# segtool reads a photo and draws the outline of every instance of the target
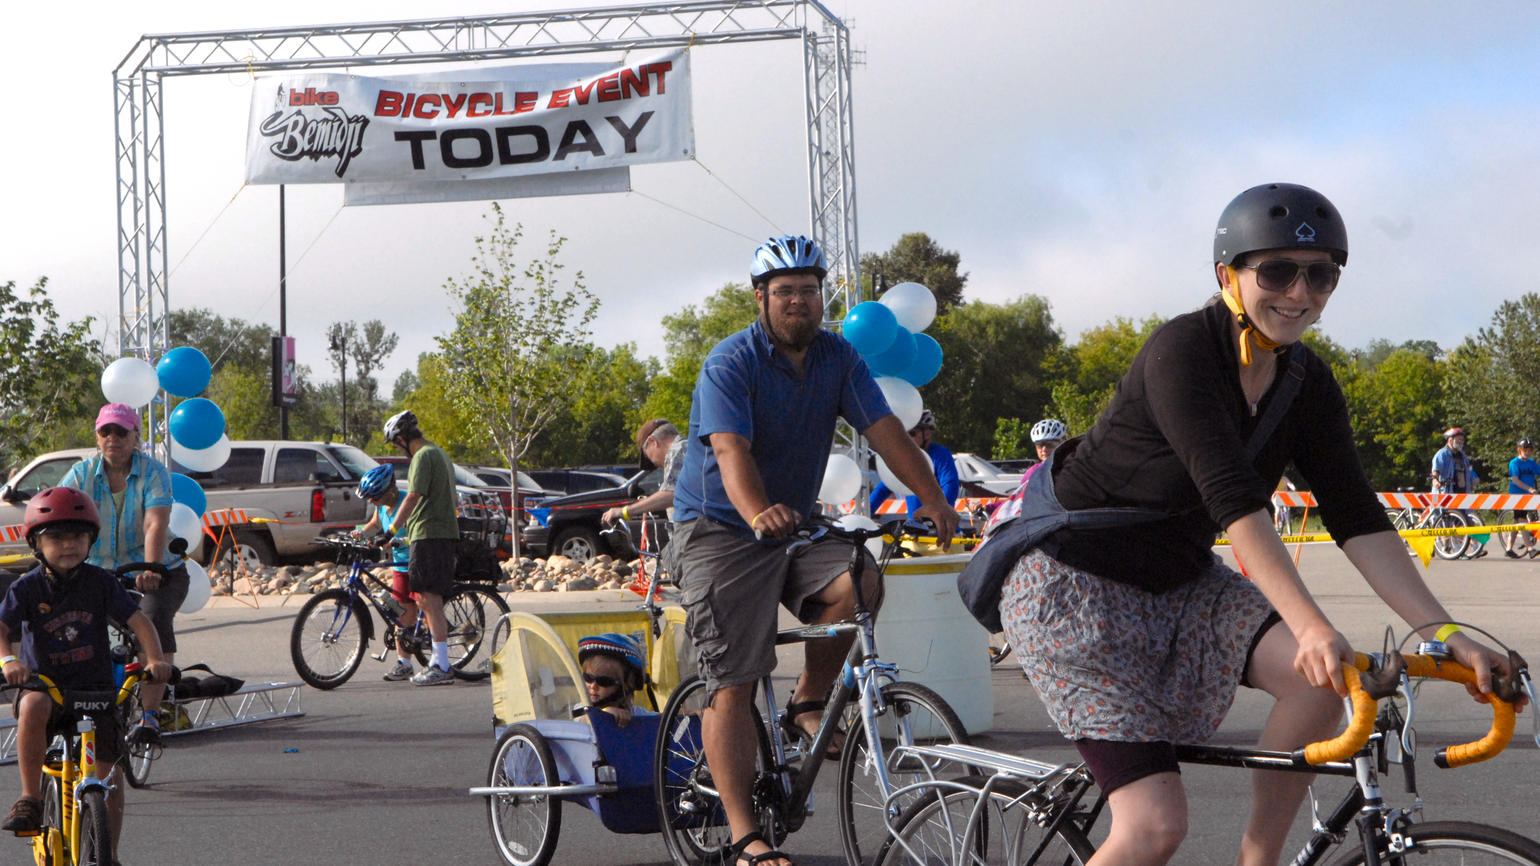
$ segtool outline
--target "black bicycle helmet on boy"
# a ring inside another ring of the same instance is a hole
[[[98,510],[90,496],[83,491],[74,488],[61,486],[44,489],[35,494],[27,501],[23,525],[25,536],[30,546],[36,549],[36,537],[43,534],[67,532],[88,532],[93,544],[99,534],[101,521]]]
[[[1285,183],[1272,183],[1254,187],[1239,194],[1225,208],[1219,218],[1214,237],[1213,261],[1233,266],[1241,256],[1254,251],[1277,249],[1319,249],[1328,251],[1337,265],[1345,266],[1348,255],[1347,234],[1340,213],[1325,196],[1305,186]]]
[[[812,273],[821,281],[828,274],[825,257],[816,242],[804,236],[783,235],[779,237],[771,238],[755,250],[750,270],[752,284],[757,286],[782,273]]]

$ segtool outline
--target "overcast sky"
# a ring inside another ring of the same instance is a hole
[[[1342,210],[1351,238],[1350,264],[1321,328],[1351,348],[1375,339],[1431,339],[1449,348],[1488,322],[1498,304],[1533,289],[1540,134],[1540,4],[1399,2],[1057,3],[830,0],[864,58],[853,80],[860,249],[883,251],[903,232],[922,231],[961,255],[969,299],[1004,301],[1028,292],[1046,296],[1067,339],[1114,316],[1176,315],[1212,293],[1211,234],[1219,210],[1239,190],[1268,180],[1306,183],[1326,193]],[[693,49],[697,161],[633,168],[633,194],[508,201],[506,211],[537,241],[550,229],[570,239],[564,259],[603,301],[594,336],[602,346],[634,341],[643,355],[663,356],[659,319],[746,275],[751,248],[770,233],[809,231],[799,50],[790,42]],[[534,1],[283,0],[238,4],[166,1],[81,7],[9,2],[0,13],[0,65],[11,84],[1,141],[0,278],[27,286],[43,275],[65,316],[116,320],[117,296],[111,72],[143,33],[238,29],[568,8]],[[485,203],[343,208],[339,186],[289,187],[289,330],[317,380],[335,379],[322,345],[329,321],[382,319],[402,340],[383,377],[386,387],[453,325],[444,279],[467,274]],[[170,305],[205,307],[225,316],[277,325],[277,188],[241,184],[251,79],[239,75],[165,80]]]

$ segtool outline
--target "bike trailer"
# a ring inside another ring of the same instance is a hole
[[[494,725],[499,726],[537,720],[571,721],[573,707],[587,703],[577,659],[577,644],[583,637],[609,632],[626,633],[645,645],[649,662],[649,676],[657,705],[644,689],[633,695],[634,707],[658,711],[682,679],[693,673],[694,653],[685,634],[683,609],[669,606],[661,612],[659,637],[653,637],[651,618],[643,611],[546,611],[538,615],[519,610],[503,616],[493,633],[502,640],[491,660]]]

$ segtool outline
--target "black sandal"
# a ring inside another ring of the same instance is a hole
[[[813,743],[815,734],[810,734],[794,721],[800,716],[807,713],[824,711],[828,705],[826,699],[809,701],[788,703],[781,721],[781,727],[792,740],[805,743],[810,747]],[[842,755],[842,746],[831,741],[824,753],[825,760],[838,760]],[[846,732],[837,728],[837,732],[843,736]]]
[[[735,842],[728,848],[728,859],[735,863],[747,863],[751,866],[773,860],[784,860],[795,865],[791,857],[783,852],[773,849],[757,855],[745,855],[744,850],[755,841],[768,843],[760,832],[751,832]]]

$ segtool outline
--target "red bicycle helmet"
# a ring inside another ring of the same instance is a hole
[[[92,499],[83,491],[70,487],[54,487],[39,491],[28,500],[24,517],[24,530],[28,541],[31,545],[37,535],[51,532],[72,531],[89,531],[93,544],[99,532],[101,523],[99,513]]]
[[[1443,438],[1446,440],[1450,439],[1456,436],[1466,436],[1465,431],[1459,427],[1452,427],[1443,432]]]

